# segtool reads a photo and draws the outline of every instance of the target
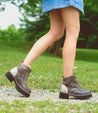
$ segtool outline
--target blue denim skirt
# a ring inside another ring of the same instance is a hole
[[[50,11],[54,9],[58,9],[66,7],[72,6],[76,8],[82,12],[84,15],[84,7],[83,0],[43,0],[42,9],[43,14],[45,12],[46,12]]]

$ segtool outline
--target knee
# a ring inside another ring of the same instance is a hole
[[[56,28],[54,29],[50,29],[50,31],[49,31],[51,34],[54,40],[55,41],[56,41],[62,38],[64,32],[64,28]]]
[[[63,37],[64,31],[64,29],[62,29],[58,30],[54,35],[55,35],[55,40],[59,40]]]
[[[79,40],[78,39],[79,34],[80,30],[80,25],[77,26],[73,28],[68,29],[70,30],[66,30],[66,37],[67,37],[75,41]]]

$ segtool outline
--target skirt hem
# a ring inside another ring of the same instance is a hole
[[[81,8],[78,4],[74,3],[74,6],[73,4],[69,4],[65,5],[67,4],[63,5],[65,4],[60,4],[58,7],[57,5],[50,7],[43,7],[42,9],[42,13],[48,12],[55,9],[58,9],[67,7],[72,6],[76,8],[82,12],[84,15],[84,11],[83,7],[84,9],[83,5]],[[53,8],[52,9],[52,7],[53,7]]]

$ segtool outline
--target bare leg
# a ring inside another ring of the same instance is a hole
[[[73,96],[78,99],[87,99],[91,97],[92,97],[92,95],[90,91],[90,90],[81,89],[81,88],[77,82],[75,76],[73,74],[73,69],[75,58],[76,50],[76,46],[79,33],[80,28],[79,17],[79,12],[76,8],[72,7],[69,7],[61,9],[61,13],[63,18],[64,24],[66,28],[66,38],[64,43],[63,52],[63,65],[64,69],[63,84],[62,82],[60,93],[59,98],[65,99],[69,99],[69,96]]]
[[[67,77],[71,76],[73,74],[73,70],[75,58],[76,50],[76,46],[79,33],[80,27],[79,16],[79,12],[76,8],[72,7],[69,7],[61,9],[61,12],[64,23],[66,30],[66,38],[64,43],[63,52],[63,62],[64,74],[64,78]]]
[[[34,45],[25,59],[23,63],[23,64],[27,65],[31,65],[35,60],[39,55],[40,57],[40,53],[41,55],[49,46],[50,45],[57,40],[58,40],[62,37],[64,30],[64,28],[60,12],[59,10],[53,10],[55,11],[51,11],[50,16],[51,24],[49,32],[38,40]]]

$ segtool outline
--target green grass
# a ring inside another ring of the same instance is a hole
[[[69,104],[66,102],[60,103],[62,102],[51,102],[51,100],[40,102],[28,102],[24,101],[24,102],[16,100],[13,102],[1,101],[0,104],[0,113],[30,113],[32,112],[37,113],[41,112],[40,113],[65,113],[69,112],[72,113],[92,113],[90,112],[97,113],[98,111],[98,104],[94,103],[87,102],[83,104]],[[62,81],[63,67],[63,63],[62,58],[56,57],[50,54],[50,53],[44,52],[32,65],[32,71],[28,79],[28,87],[30,87],[32,89],[48,89],[51,91],[59,91]],[[77,67],[74,71],[74,72],[76,76],[77,80],[82,88],[89,89],[93,92],[98,92],[98,50],[82,49],[77,49],[76,61],[75,62],[75,67]],[[12,68],[20,64],[21,62],[26,56],[29,50],[32,46],[33,44],[29,42],[14,42],[8,41],[10,42],[4,41],[0,41],[0,87],[5,86],[10,87],[14,87],[14,83],[10,83],[4,75],[4,74]],[[32,109],[30,106],[33,106],[33,111]]]
[[[0,113],[98,113],[98,104],[96,103],[90,104],[92,103],[88,102],[80,104],[70,104],[63,102],[52,102],[51,100],[43,101],[35,102],[27,101],[23,101],[16,100],[9,102],[5,101],[1,101],[0,104]]]
[[[32,88],[41,89],[50,89],[50,91],[54,91],[57,90],[57,92],[60,88],[60,84],[61,86],[62,79],[61,75],[63,74],[63,63],[62,58],[56,57],[52,55],[48,55],[45,53],[44,52],[32,65],[32,71],[28,79],[28,86]],[[78,81],[82,88],[89,89],[94,92],[98,92],[98,50],[81,49],[77,49],[77,54],[75,63],[75,67],[77,67],[78,68],[74,70],[74,72],[76,76]],[[21,62],[26,56],[29,50],[32,46],[32,43],[26,42],[14,42],[0,41],[0,78],[2,81],[0,82],[0,86],[5,86],[5,85],[9,86],[13,86],[4,76],[4,74],[12,68],[21,63]]]

